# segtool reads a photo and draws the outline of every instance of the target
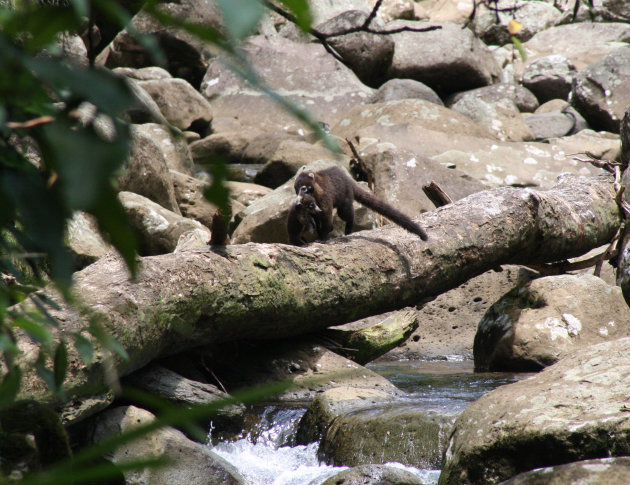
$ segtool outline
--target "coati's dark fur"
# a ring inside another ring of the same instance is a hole
[[[296,178],[294,186],[297,195],[312,195],[322,212],[318,215],[321,228],[318,232],[321,240],[326,240],[333,227],[333,211],[335,207],[340,218],[346,222],[345,235],[349,234],[353,231],[354,213],[353,201],[355,200],[389,219],[409,231],[417,235],[423,240],[427,240],[428,236],[424,229],[403,213],[375,196],[359,187],[340,167],[331,167],[317,172],[307,171],[300,172]]]
[[[287,231],[289,235],[289,243],[296,245],[302,245],[307,243],[306,234],[317,234],[321,239],[321,226],[320,215],[322,211],[316,202],[315,198],[309,194],[300,194],[291,205],[287,219]]]

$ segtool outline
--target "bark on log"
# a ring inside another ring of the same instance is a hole
[[[621,221],[610,176],[586,177],[566,176],[551,190],[502,188],[481,192],[416,218],[430,234],[428,243],[396,226],[362,232],[321,244],[299,247],[277,244],[246,244],[141,258],[141,273],[136,282],[130,282],[124,264],[112,255],[80,271],[75,278],[75,293],[84,306],[82,310],[74,310],[59,299],[60,310],[51,313],[61,321],[61,331],[77,330],[87,325],[90,318],[97,318],[130,354],[130,362],[115,361],[118,372],[123,376],[160,356],[203,344],[243,338],[278,338],[311,332],[330,326],[414,304],[452,288],[500,264],[544,263],[577,256],[605,243],[613,237]],[[71,353],[70,372],[66,385],[71,396],[103,381],[103,358],[100,354],[93,364],[85,365]],[[27,381],[27,392],[41,397],[44,389],[38,378]],[[23,337],[19,343],[26,353],[22,358],[33,361],[36,357],[34,346]]]

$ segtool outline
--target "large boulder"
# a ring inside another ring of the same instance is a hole
[[[399,79],[395,78],[389,80],[380,86],[370,101],[373,103],[380,103],[403,99],[422,99],[440,105],[444,104],[435,91],[423,83],[410,79]]]
[[[630,379],[630,337],[584,348],[528,379],[501,387],[483,396],[468,407],[457,420],[449,439],[439,483],[459,485],[497,483],[524,471],[582,460],[630,455],[630,421],[628,417],[628,383]]]
[[[182,28],[165,26],[156,20],[143,9],[132,18],[130,27],[121,31],[98,57],[98,61],[109,67],[149,67],[155,64],[152,54],[136,39],[133,31],[154,36],[166,58],[166,68],[175,77],[186,79],[195,87],[199,86],[207,66],[206,60],[211,54],[206,44]],[[218,29],[222,29],[222,19],[214,2],[203,0],[166,0],[160,2],[159,8],[182,21],[205,25]]]
[[[263,84],[299,106],[307,109],[319,121],[331,123],[353,106],[363,103],[371,97],[373,90],[362,84],[351,70],[335,59],[319,44],[309,44],[294,42],[280,37],[266,38],[259,35],[247,39],[242,46],[242,50]],[[232,71],[225,63],[225,59],[218,57],[212,59],[201,86],[201,93],[211,102],[214,117],[237,121],[247,131],[251,125],[258,130],[262,127],[265,132],[280,131],[305,136],[305,125],[278,103],[272,100]]]
[[[392,30],[405,27],[415,29],[430,27],[437,27],[437,29],[425,32],[405,31],[391,35],[395,43],[395,52],[389,71],[388,78],[408,78],[423,82],[440,94],[448,94],[491,84],[500,74],[500,69],[488,48],[469,30],[448,22],[436,23],[399,20],[387,23],[387,29]]]
[[[630,311],[618,287],[610,286],[601,279],[589,274],[552,276],[536,279],[509,292],[489,309],[480,322],[474,345],[475,368],[480,371],[524,371],[539,370],[580,349],[600,342],[630,335]]]
[[[181,432],[169,427],[165,427],[118,447],[107,459],[116,464],[123,464],[131,459],[161,458],[167,460],[166,466],[156,467],[146,467],[124,471],[125,483],[132,483],[138,485],[164,484],[211,485],[245,485],[244,481],[235,468],[204,445],[191,441]],[[92,439],[96,444],[131,431],[139,426],[150,424],[155,418],[150,412],[131,406],[122,406],[105,411],[96,420]]]
[[[432,210],[436,207],[421,189],[425,185],[435,182],[455,201],[486,188],[482,183],[477,181],[458,169],[446,167],[434,160],[399,149],[390,144],[383,143],[369,148],[363,156],[364,161],[373,171],[375,190],[375,194],[411,217]],[[382,222],[388,223],[386,219]]]
[[[182,216],[166,209],[152,201],[138,194],[123,191],[118,194],[119,199],[122,204],[130,224],[138,236],[140,254],[147,255],[165,254],[174,251],[181,235],[189,231],[202,230],[207,236],[207,240],[210,241],[210,230],[197,221]]]
[[[582,22],[572,24],[555,26],[542,31],[535,35],[524,44],[528,54],[527,64],[534,62],[538,58],[556,54],[564,56],[579,70],[597,61],[616,49],[630,41],[630,25],[626,23],[603,23]]]
[[[450,107],[465,98],[477,98],[490,103],[495,103],[510,100],[516,105],[519,111],[524,112],[533,112],[538,108],[539,102],[532,92],[526,88],[518,84],[501,82],[492,85],[457,93],[449,97],[446,102],[446,106]]]
[[[161,146],[150,131],[141,126],[132,126],[131,130],[132,140],[130,154],[123,167],[123,173],[117,178],[118,186],[121,191],[133,192],[152,200],[166,209],[180,215],[173,186],[164,154]]]
[[[540,57],[527,65],[523,74],[523,86],[531,91],[537,98],[540,103],[544,103],[552,99],[560,99],[567,100],[571,89],[572,83],[576,73],[575,67],[569,59],[561,55],[549,55],[551,56]]]
[[[501,485],[559,485],[572,484],[605,485],[625,485],[630,482],[630,457],[618,457],[587,460],[550,467],[541,468],[521,473],[501,483]]]
[[[115,249],[104,240],[100,233],[96,219],[92,216],[84,212],[75,212],[67,224],[66,231],[66,245],[72,254],[76,264],[80,269],[94,262]]]
[[[620,129],[620,123],[626,109],[630,104],[630,45],[615,50],[599,61],[592,64],[578,73],[575,78],[572,90],[572,102],[594,128],[619,133]]]
[[[394,54],[394,41],[388,36],[373,34],[363,31],[345,35],[330,37],[327,42],[343,59],[346,65],[351,68],[360,80],[369,86],[378,87],[385,79]],[[362,26],[368,17],[366,12],[351,9],[317,26],[315,30],[328,35]],[[371,28],[383,30],[383,24],[378,18],[370,23]]]
[[[195,172],[195,168],[187,141],[185,137],[180,131],[162,124],[152,123],[147,123],[134,126],[138,131],[143,133],[159,145],[163,155],[165,163],[169,170],[174,170],[184,174],[193,175]]]
[[[426,482],[411,472],[395,466],[381,465],[364,465],[345,470],[327,479],[320,485],[424,485]]]
[[[320,443],[319,453],[329,463],[339,466],[355,466],[376,463],[396,462],[422,469],[439,469],[450,431],[460,410],[448,412],[443,409],[432,409],[422,405],[406,403],[387,403],[356,409],[335,418],[325,432]]]
[[[170,124],[182,130],[196,131],[203,136],[209,131],[209,127],[212,120],[212,110],[207,100],[184,79],[173,79],[139,81],[138,85],[150,94]]]

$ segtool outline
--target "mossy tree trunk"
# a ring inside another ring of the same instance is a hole
[[[58,301],[61,309],[51,312],[61,323],[60,332],[76,331],[97,318],[129,353],[130,361],[115,360],[114,365],[122,376],[159,357],[199,345],[245,338],[272,339],[307,333],[367,316],[415,304],[439,294],[499,265],[552,262],[582,254],[609,241],[620,225],[620,214],[614,199],[612,179],[604,175],[598,177],[566,177],[550,190],[503,188],[484,191],[416,218],[430,234],[428,243],[398,227],[390,226],[304,247],[275,244],[246,244],[142,258],[138,281],[130,282],[123,261],[113,256],[104,258],[76,274],[74,292],[83,310],[72,309],[51,291],[50,296]],[[71,395],[103,382],[104,359],[100,353],[92,364],[85,365],[71,352],[69,375],[66,384]],[[25,351],[23,362],[36,359],[35,347],[24,337],[19,343]],[[27,393],[42,396],[44,386],[37,378],[27,379]]]

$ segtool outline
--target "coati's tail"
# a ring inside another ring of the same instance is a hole
[[[354,199],[358,202],[364,205],[378,213],[384,216],[405,229],[419,236],[425,242],[428,238],[426,231],[409,217],[387,203],[381,200],[371,193],[366,191],[355,185],[354,188]]]

